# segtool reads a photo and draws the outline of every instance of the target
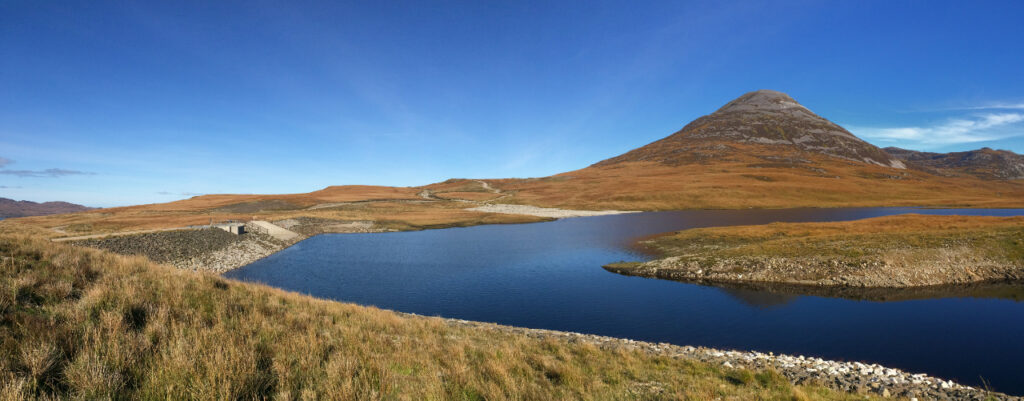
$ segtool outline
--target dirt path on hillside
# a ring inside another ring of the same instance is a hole
[[[478,183],[486,190],[492,193],[498,194],[503,192],[502,191],[496,188],[490,186],[487,182],[480,180],[474,180]]]
[[[481,202],[476,202],[484,205],[491,204],[496,201],[511,196],[511,194],[503,191],[497,188],[490,186],[490,184],[484,181],[480,180],[474,180],[477,182],[486,190],[492,193],[497,194],[502,194],[499,197]]]
[[[422,198],[427,200],[440,201],[445,200],[434,195],[433,191],[432,191],[428,189],[424,189],[417,194],[417,195]]]

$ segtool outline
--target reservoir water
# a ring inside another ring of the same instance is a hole
[[[806,221],[838,221],[897,214],[1024,215],[1024,209],[949,209],[859,208],[851,209],[727,210],[656,212],[566,219],[545,223],[481,226],[411,232],[318,235],[245,267],[226,273],[226,277],[266,284],[319,297],[418,314],[498,323],[508,325],[588,333],[656,342],[813,356],[836,360],[871,362],[978,386],[987,383],[996,391],[1024,395],[1024,285],[1007,283],[936,289],[809,295],[788,289],[710,287],[663,280],[622,276],[601,269],[607,263],[651,258],[634,246],[636,239],[658,233],[697,227]]]

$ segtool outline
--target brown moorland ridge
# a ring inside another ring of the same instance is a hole
[[[334,186],[308,193],[279,195],[232,194],[204,195],[174,202],[100,209],[79,213],[4,220],[1,224],[16,226],[19,231],[54,238],[96,234],[177,228],[230,220],[247,221],[252,219],[274,221],[288,219],[302,219],[318,222],[325,232],[345,232],[332,228],[353,222],[372,222],[377,230],[407,230],[501,223],[519,223],[541,221],[545,219],[529,216],[477,212],[467,210],[464,202],[433,197],[423,197],[421,188],[372,186]],[[444,195],[452,191],[439,191],[437,195]]]

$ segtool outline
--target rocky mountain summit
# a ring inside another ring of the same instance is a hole
[[[624,162],[651,161],[674,165],[701,163],[716,159],[727,158],[736,153],[748,154],[767,159],[777,158],[802,160],[801,154],[818,154],[845,160],[902,169],[906,167],[903,161],[858,138],[842,127],[816,114],[786,94],[770,90],[760,90],[745,94],[730,102],[713,113],[696,119],[681,130],[668,137],[614,158],[599,162],[594,166],[607,166]]]
[[[1024,156],[1005,150],[994,150],[990,148],[984,148],[970,151],[945,153],[922,152],[893,147],[888,147],[884,149],[888,154],[906,162],[909,167],[925,171],[936,175],[947,176],[970,175],[985,179],[1013,180],[1024,179]]]
[[[93,209],[92,208],[76,204],[65,202],[46,202],[40,203],[29,201],[16,201],[12,199],[4,198],[0,198],[0,218],[9,218],[46,215],[79,212]]]

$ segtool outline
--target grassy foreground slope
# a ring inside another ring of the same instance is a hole
[[[129,257],[53,243],[38,237],[3,233],[0,242],[0,399],[50,398],[199,399],[517,399],[854,399],[852,395],[836,393],[817,387],[795,387],[773,372],[737,371],[686,360],[504,332],[451,325],[439,318],[410,317],[372,308],[320,300],[265,287],[172,269],[139,257]]]
[[[911,214],[841,222],[815,223],[777,223],[764,225],[706,228],[685,230],[644,242],[663,254],[663,259],[642,263],[611,264],[605,268],[616,273],[701,282],[756,282],[825,286],[874,287],[907,287],[976,282],[994,280],[1024,280],[1024,217],[950,216],[931,216]]]

